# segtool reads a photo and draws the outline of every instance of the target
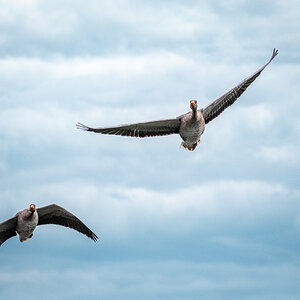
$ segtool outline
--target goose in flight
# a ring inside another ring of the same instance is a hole
[[[174,119],[170,119],[124,125],[115,127],[93,128],[79,123],[75,124],[77,128],[82,130],[105,134],[138,137],[145,137],[160,136],[174,134],[179,134],[183,140],[181,146],[189,150],[194,150],[200,141],[200,138],[204,131],[205,125],[222,113],[226,108],[233,104],[250,85],[261,73],[265,68],[275,57],[279,51],[274,49],[270,60],[253,74],[245,79],[236,86],[215,100],[210,104],[204,108],[197,110],[197,100],[191,100],[190,105],[191,111]]]
[[[12,218],[0,223],[0,246],[8,239],[14,236],[18,233],[20,242],[23,242],[29,239],[33,236],[33,232],[37,225],[54,224],[63,226],[71,228],[85,235],[90,238],[95,242],[98,238],[86,225],[75,216],[71,213],[63,208],[55,204],[53,204],[36,209],[36,207],[34,204],[30,204],[29,209],[25,209],[19,212]]]

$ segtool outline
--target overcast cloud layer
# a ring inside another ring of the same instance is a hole
[[[300,17],[298,1],[209,1],[113,1],[57,1],[0,1],[0,221],[6,220],[33,202],[38,206],[56,203],[71,211],[84,221],[101,239],[96,244],[74,231],[58,226],[42,226],[36,229],[33,239],[21,245],[17,238],[8,240],[0,249],[0,299],[11,299],[56,299],[298,299],[300,295],[300,191],[299,182],[300,176],[299,63]],[[268,61],[274,47],[279,49],[278,56],[235,104],[207,126],[200,144],[193,153],[180,149],[180,136],[173,136],[143,139],[99,135],[76,130],[75,125],[77,121],[96,127],[175,117],[189,110],[189,99],[197,99],[199,106],[203,107],[251,74]]]

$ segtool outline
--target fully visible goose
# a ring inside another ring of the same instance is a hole
[[[220,114],[228,107],[233,104],[250,85],[261,73],[270,62],[274,59],[278,52],[275,48],[269,61],[252,75],[243,80],[242,82],[215,100],[210,104],[204,108],[197,110],[197,100],[191,100],[190,105],[191,111],[174,119],[170,119],[147,122],[125,125],[114,127],[96,128],[89,127],[80,123],[76,124],[77,128],[82,130],[105,134],[138,137],[145,137],[160,136],[174,134],[179,134],[183,141],[181,146],[189,150],[194,150],[200,141],[200,138],[204,131],[206,125]]]

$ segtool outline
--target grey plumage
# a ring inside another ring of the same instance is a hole
[[[81,233],[85,235],[95,241],[99,238],[80,220],[74,215],[65,209],[55,204],[53,204],[46,206],[37,209],[38,217],[39,217],[38,224],[39,225],[54,224],[64,226],[76,230]]]
[[[240,83],[236,86],[215,100],[209,105],[203,109],[203,114],[205,121],[206,125],[208,123],[215,118],[221,113],[228,107],[234,103],[241,95],[254,81],[261,73],[265,68],[275,57],[278,53],[278,50],[273,49],[273,52],[271,57],[269,61],[264,66],[259,69],[253,74],[245,79]]]
[[[77,122],[77,128],[88,131],[92,131],[98,133],[116,135],[136,137],[147,137],[168,135],[172,134],[179,133],[180,125],[180,119],[170,119],[166,120],[163,120],[146,122],[120,126],[116,127],[104,128],[92,128]]]
[[[0,224],[0,246],[8,239],[17,235],[16,231],[17,221],[17,216],[14,217],[9,219],[8,220],[1,223]]]
[[[33,233],[36,225],[54,224],[63,226],[68,227],[77,231],[85,235],[95,241],[98,239],[97,235],[90,230],[85,224],[74,215],[68,211],[61,207],[55,204],[50,205],[46,206],[36,209],[38,220],[32,228],[30,228],[31,232],[29,233]],[[30,209],[25,209],[19,212],[12,218],[0,223],[0,246],[8,239],[14,236],[16,236],[18,232],[20,236],[20,241],[23,241],[21,236],[22,230],[27,225],[27,218],[30,218]],[[27,238],[31,238],[32,234],[31,235]],[[32,214],[36,212],[33,210]]]
[[[274,49],[270,60],[253,74],[245,79],[236,86],[215,100],[203,109],[198,110],[198,113],[195,112],[195,106],[197,109],[197,101],[191,100],[195,103],[193,107],[191,106],[192,111],[173,119],[162,120],[123,125],[115,127],[99,128],[95,128],[87,126],[81,123],[77,123],[76,126],[79,129],[92,132],[112,135],[116,135],[136,137],[145,137],[160,136],[179,133],[183,140],[182,146],[190,150],[194,150],[200,140],[200,137],[204,131],[205,125],[222,113],[226,108],[233,104],[260,74],[271,61],[275,58],[279,51]],[[186,145],[186,140],[190,141]],[[203,116],[199,116],[200,113]],[[202,120],[204,120],[204,125],[202,121]]]

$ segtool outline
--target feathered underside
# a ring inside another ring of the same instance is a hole
[[[163,120],[132,124],[126,125],[122,125],[117,127],[101,128],[93,128],[77,122],[76,127],[79,129],[92,132],[113,135],[117,135],[144,138],[142,137],[164,136],[164,135],[177,134],[179,133],[180,125],[180,119],[171,119],[167,120]]]
[[[220,114],[228,107],[234,103],[241,95],[261,73],[270,62],[275,58],[279,51],[274,49],[272,55],[269,61],[252,75],[244,80],[239,84],[223,95],[215,100],[203,110],[203,114],[205,121],[206,125],[208,123],[215,118]]]
[[[85,235],[95,241],[98,239],[97,235],[90,230],[85,224],[74,215],[65,209],[55,204],[46,206],[37,209],[38,216],[39,218],[38,225],[53,224],[64,226],[75,230]]]

